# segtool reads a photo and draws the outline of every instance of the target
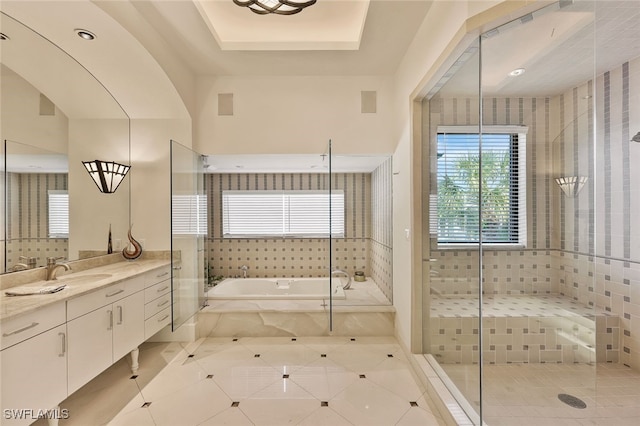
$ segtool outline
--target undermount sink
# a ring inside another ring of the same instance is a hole
[[[94,274],[68,275],[59,277],[55,280],[47,281],[47,285],[63,284],[74,283],[82,281],[96,281],[112,277],[112,274],[106,273],[96,273]]]

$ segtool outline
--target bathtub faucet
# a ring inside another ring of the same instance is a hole
[[[346,290],[350,288],[351,282],[352,280],[350,275],[346,272],[342,270],[337,269],[333,271],[332,271],[331,275],[333,276],[337,274],[343,274],[348,280],[346,285],[343,285],[343,289]]]
[[[242,265],[240,269],[242,271],[243,277],[243,278],[247,278],[248,277],[248,273],[249,267],[246,265]]]

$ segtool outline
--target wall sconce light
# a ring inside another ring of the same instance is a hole
[[[109,162],[98,160],[86,162],[83,161],[83,164],[97,186],[102,193],[114,193],[122,181],[123,181],[131,166],[121,164],[114,162]]]
[[[588,177],[582,176],[569,176],[565,177],[556,178],[555,180],[562,190],[566,196],[572,198],[578,195],[578,194],[588,180]]]

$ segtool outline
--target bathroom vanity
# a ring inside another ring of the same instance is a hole
[[[2,378],[1,391],[2,424],[30,424],[40,416],[51,417],[52,422],[69,414],[55,408],[59,403],[125,355],[131,353],[133,373],[138,369],[137,347],[171,322],[170,265],[168,260],[149,259],[132,262],[119,262],[59,277],[56,283],[68,285],[61,291],[50,294],[21,296],[0,296],[0,314],[1,344],[0,359]],[[40,281],[27,284],[22,287],[51,285],[52,281]]]

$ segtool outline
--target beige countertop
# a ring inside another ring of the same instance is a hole
[[[59,274],[57,280],[45,281],[38,281],[22,285],[19,287],[40,287],[63,284],[68,286],[57,293],[38,295],[16,296],[8,296],[4,294],[7,289],[3,290],[0,296],[0,323],[17,316],[34,311],[50,304],[68,300],[91,292],[170,264],[170,260],[162,259],[144,259],[130,262],[122,261],[73,273]]]

